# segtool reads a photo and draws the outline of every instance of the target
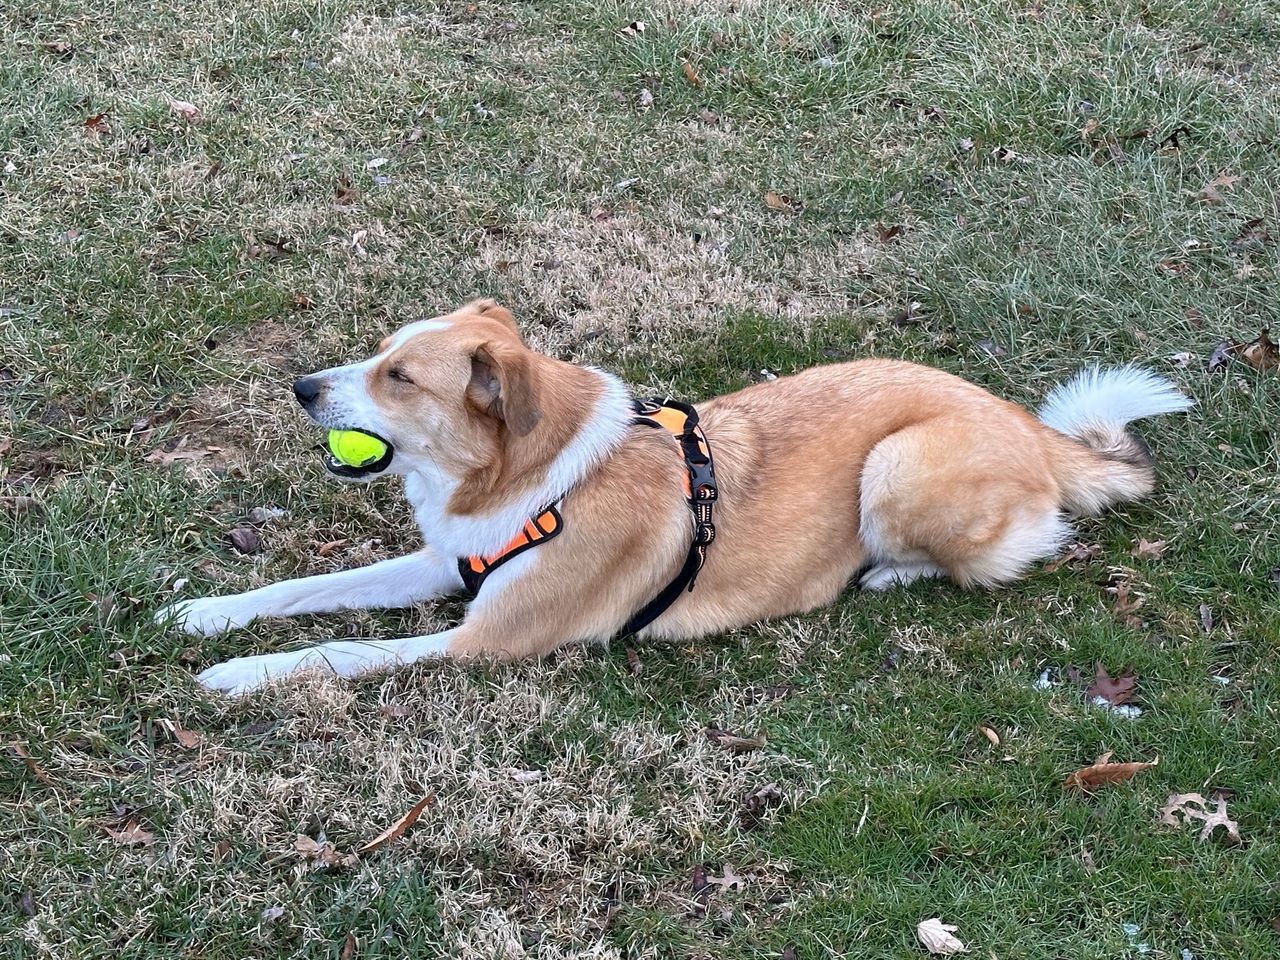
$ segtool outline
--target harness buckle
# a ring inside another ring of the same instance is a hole
[[[709,521],[695,523],[694,534],[694,544],[700,546],[706,546],[710,544],[714,541],[716,533],[714,524]]]

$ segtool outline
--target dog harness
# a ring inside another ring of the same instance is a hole
[[[692,541],[685,561],[677,575],[658,595],[635,614],[623,628],[623,635],[636,633],[651,623],[671,606],[681,593],[692,590],[705,561],[707,548],[715,539],[713,512],[718,492],[710,447],[694,407],[668,398],[635,401],[633,425],[665,430],[677,440],[686,468],[684,488],[693,523]],[[564,500],[564,495],[527,521],[522,530],[502,549],[491,555],[458,558],[458,568],[466,591],[473,597],[477,595],[488,575],[507,561],[554,538],[562,531],[565,523],[559,510]]]

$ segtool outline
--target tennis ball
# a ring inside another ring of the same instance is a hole
[[[387,444],[375,436],[356,430],[329,430],[328,449],[339,462],[348,466],[358,468],[375,463],[385,455],[388,449]]]

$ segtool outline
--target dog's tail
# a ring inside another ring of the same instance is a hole
[[[1073,440],[1060,445],[1055,473],[1064,495],[1062,507],[1078,515],[1094,513],[1114,503],[1139,499],[1151,492],[1155,484],[1155,464],[1150,449],[1140,436],[1126,427],[1132,420],[1186,410],[1193,404],[1171,382],[1135,365],[1108,369],[1088,368],[1052,390],[1037,415],[1044,424]]]

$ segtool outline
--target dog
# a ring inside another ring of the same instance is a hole
[[[360,568],[281,582],[236,595],[187,600],[161,610],[156,619],[206,637],[268,617],[409,606],[469,588],[475,594],[460,625],[432,635],[368,641],[345,640],[218,663],[197,676],[204,687],[237,695],[305,668],[322,666],[345,678],[433,657],[516,659],[543,655],[568,642],[606,641],[622,631],[681,641],[827,605],[852,581],[873,592],[927,577],[945,577],[964,587],[992,587],[1015,580],[1041,559],[1056,555],[1071,533],[1070,519],[1150,494],[1156,481],[1152,453],[1126,425],[1139,418],[1185,410],[1191,403],[1168,381],[1137,367],[1087,370],[1052,390],[1037,417],[952,374],[903,361],[870,359],[816,367],[689,407],[635,402],[619,378],[543,355],[528,347],[511,312],[491,300],[477,300],[443,316],[411,323],[381,342],[373,358],[302,377],[293,390],[308,416],[323,428],[363,430],[385,441],[389,456],[363,471],[329,461],[330,470],[355,483],[399,474],[425,543],[419,551]]]

